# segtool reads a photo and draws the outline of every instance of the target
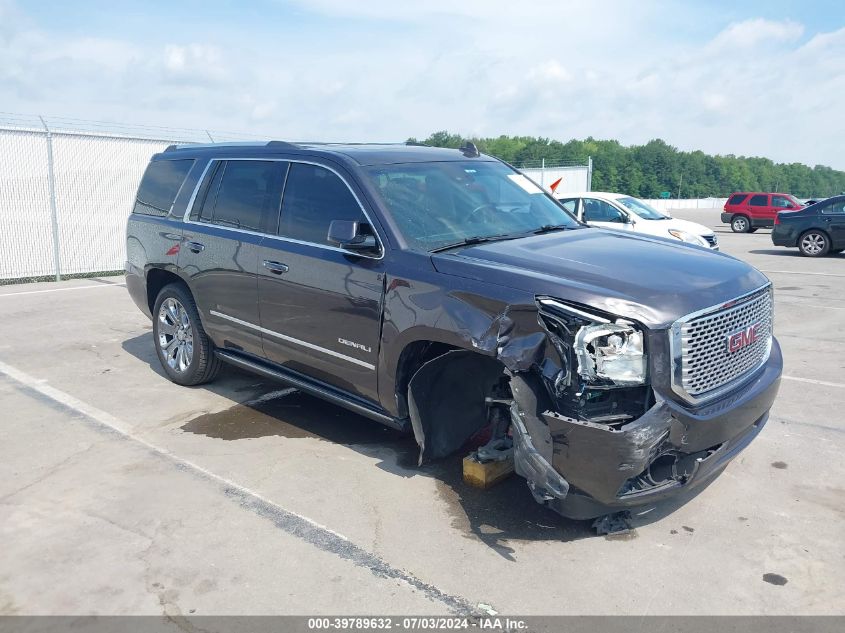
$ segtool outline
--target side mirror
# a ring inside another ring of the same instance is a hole
[[[364,234],[361,229],[365,226],[357,221],[341,220],[333,220],[330,224],[327,238],[330,243],[338,246],[343,249],[353,251],[360,251],[375,250],[378,246],[374,235],[368,234]]]

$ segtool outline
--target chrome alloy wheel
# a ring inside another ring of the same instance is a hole
[[[748,221],[743,217],[738,217],[733,220],[733,228],[735,232],[743,232],[747,231],[748,227]]]
[[[169,297],[162,303],[158,315],[157,331],[160,350],[168,366],[175,371],[181,373],[187,370],[193,359],[193,328],[188,314],[184,307],[177,299]]]
[[[817,255],[822,252],[826,244],[825,238],[821,235],[817,233],[810,233],[801,238],[801,250],[809,255]]]

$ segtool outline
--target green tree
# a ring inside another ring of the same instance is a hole
[[[483,152],[500,158],[518,167],[525,163],[535,163],[545,159],[548,164],[586,164],[588,157],[593,159],[593,189],[622,192],[641,197],[656,197],[663,191],[669,191],[676,195],[680,184],[682,197],[726,197],[735,191],[769,191],[775,189],[802,197],[830,196],[845,191],[845,172],[820,165],[812,167],[798,163],[775,163],[768,158],[727,155],[708,155],[700,151],[683,152],[659,139],[653,139],[644,145],[624,146],[615,140],[601,140],[590,137],[583,140],[573,139],[565,142],[542,137],[501,135],[497,137],[469,138]],[[457,148],[465,141],[463,136],[446,131],[432,133],[423,143],[434,146]]]

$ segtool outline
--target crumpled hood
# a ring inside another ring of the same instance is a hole
[[[521,289],[535,295],[548,295],[635,319],[654,329],[665,328],[682,316],[735,298],[765,285],[769,280],[752,266],[724,254],[674,240],[593,228],[585,228],[478,245],[432,256],[432,262],[439,272]]]

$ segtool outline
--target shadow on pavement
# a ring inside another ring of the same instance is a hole
[[[435,480],[437,490],[451,517],[453,527],[467,537],[481,541],[507,560],[515,561],[514,550],[508,543],[515,541],[571,541],[596,536],[589,521],[578,521],[567,519],[536,503],[522,478],[514,475],[488,490],[480,490],[464,483],[462,477],[462,457],[472,449],[470,445],[448,458],[417,466],[418,448],[414,438],[312,396],[227,366],[214,382],[197,388],[207,390],[232,400],[235,404],[228,409],[195,417],[181,426],[182,431],[204,436],[224,442],[271,436],[291,438],[314,438],[341,445],[378,460],[377,467],[398,477],[429,477]],[[166,378],[153,348],[152,334],[148,333],[122,342],[123,350],[149,365],[157,375]],[[669,507],[633,518],[634,527],[662,519],[678,506]],[[274,391],[278,395],[267,398]]]

